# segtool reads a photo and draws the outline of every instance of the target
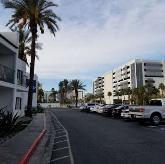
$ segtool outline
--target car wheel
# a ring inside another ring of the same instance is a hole
[[[153,114],[150,119],[152,124],[157,126],[158,125],[160,124],[161,120],[161,116],[158,114]]]

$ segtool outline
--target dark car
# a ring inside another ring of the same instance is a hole
[[[114,104],[110,105],[106,105],[103,110],[103,115],[106,116],[112,116],[112,113],[113,109],[117,108],[118,107],[122,105],[120,104]]]
[[[113,117],[116,118],[121,118],[121,115],[122,111],[127,109],[130,107],[127,105],[123,105],[119,106],[113,109],[112,114]]]

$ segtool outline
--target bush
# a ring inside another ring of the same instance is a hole
[[[15,129],[20,125],[22,121],[17,119],[19,119],[19,116],[17,114],[13,115],[13,113],[9,111],[6,111],[4,107],[3,109],[0,109],[0,135],[1,137],[9,134],[13,132],[14,132]]]

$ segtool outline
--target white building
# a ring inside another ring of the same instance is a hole
[[[5,108],[5,109],[11,111],[20,115],[24,115],[24,111],[27,104],[28,88],[26,84],[27,84],[27,80],[29,75],[26,71],[26,63],[18,58],[18,42],[19,38],[17,33],[9,32],[5,33],[0,33],[0,108],[6,107]],[[33,95],[33,106],[37,106],[37,89],[36,91],[34,88],[35,92]],[[37,85],[38,78],[36,75],[34,79],[35,80],[36,87]]]
[[[110,72],[106,73],[103,75],[104,83],[101,88],[101,84],[101,82],[98,83],[94,82],[94,93],[96,93],[97,88],[100,88],[104,91],[104,96],[106,104],[107,103],[114,103],[114,101],[118,99],[115,95],[116,90],[117,91],[121,91],[121,89],[130,88],[132,89],[137,87],[146,85],[147,84],[152,84],[156,87],[158,88],[160,83],[165,83],[165,61],[148,60],[138,59],[134,59],[125,64],[122,65],[115,69]],[[109,92],[113,93],[111,97],[108,96],[108,92]],[[127,99],[127,95],[125,98]]]
[[[93,82],[93,93],[94,95],[104,93],[104,76],[100,76],[102,77],[97,77]]]
[[[113,82],[112,78],[113,80],[112,75],[113,75],[112,71],[110,72],[108,72],[104,74],[104,99],[107,105],[108,104],[112,104],[113,102],[113,96],[108,96],[108,92],[111,92],[112,95],[113,91],[113,87],[112,82]]]

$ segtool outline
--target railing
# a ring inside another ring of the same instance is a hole
[[[8,67],[1,64],[0,65],[0,80],[3,81],[8,82],[14,84],[14,70],[10,68],[8,68]]]

